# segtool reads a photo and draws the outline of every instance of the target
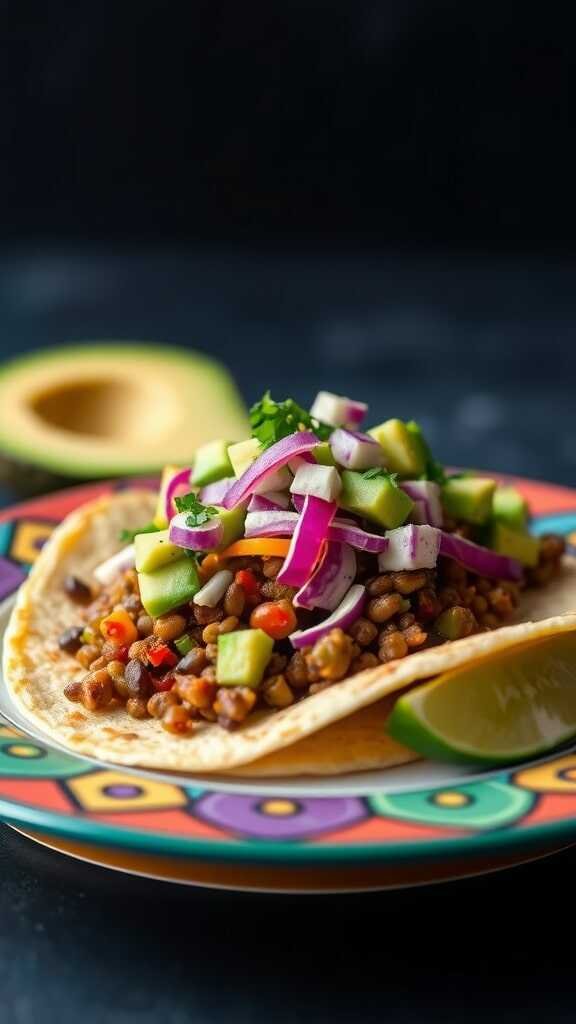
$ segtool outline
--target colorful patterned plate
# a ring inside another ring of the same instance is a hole
[[[238,887],[309,891],[380,887],[443,879],[502,867],[576,841],[576,753],[563,753],[536,764],[464,779],[453,774],[393,791],[371,784],[364,789],[359,775],[354,794],[340,790],[336,779],[324,795],[308,795],[290,782],[243,791],[230,785],[194,784],[106,767],[64,753],[48,743],[0,724],[0,817],[57,849],[111,866],[175,880]],[[54,525],[73,508],[115,485],[81,487],[24,504],[0,514],[0,598],[9,598],[22,581]],[[519,481],[537,516],[536,529],[563,531],[576,545],[576,492],[546,484]]]

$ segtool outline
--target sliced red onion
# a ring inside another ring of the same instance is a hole
[[[292,494],[291,497],[292,503],[297,512],[301,512],[304,504],[304,496],[297,494]]]
[[[326,544],[326,549],[323,559],[312,576],[296,594],[293,601],[295,606],[310,609],[319,608],[331,611],[337,607],[353,583],[356,575],[357,565],[355,553],[349,545],[330,541]]]
[[[245,538],[252,538],[266,536],[270,537],[287,536],[292,536],[301,517],[298,513],[284,510],[264,510],[260,511],[248,511],[245,522]]]
[[[378,562],[380,570],[384,572],[434,568],[437,562],[440,547],[441,531],[428,525],[414,525],[410,524],[393,530],[387,531],[386,536],[389,542],[388,549],[379,555]]]
[[[173,500],[179,488],[190,489],[191,468],[187,468],[176,472],[169,482],[166,489],[165,496],[165,516],[168,523],[174,514],[174,509]]]
[[[254,491],[255,495],[265,493],[270,490],[277,491],[281,491],[287,489],[291,483],[292,477],[290,472],[286,466],[272,472],[264,478],[260,484],[258,484]]]
[[[356,427],[362,422],[368,410],[367,404],[321,390],[316,397],[310,411],[310,415],[324,423],[336,427]]]
[[[193,603],[199,606],[211,607],[214,608],[220,602],[233,580],[233,573],[228,570],[220,570],[211,577],[207,582],[193,597]]]
[[[222,543],[224,532],[222,523],[219,517],[215,516],[199,526],[187,526],[186,521],[188,513],[182,512],[173,517],[169,526],[169,540],[178,546],[192,550],[213,550]]]
[[[334,520],[329,530],[329,539],[346,543],[359,550],[375,554],[386,551],[389,545],[387,537],[367,532],[352,522],[339,518]]]
[[[288,464],[288,468],[293,475],[296,475],[297,470],[304,464],[316,464],[315,457],[308,452],[306,452],[291,460]]]
[[[336,462],[348,469],[355,470],[362,470],[382,466],[384,462],[384,451],[374,438],[366,434],[338,427],[330,436],[329,443]]]
[[[298,513],[279,510],[264,510],[260,512],[248,512],[245,523],[245,538],[266,537],[292,536],[295,530],[300,517]],[[389,544],[387,537],[370,533],[362,529],[353,521],[339,517],[333,521],[328,531],[328,540],[348,544],[357,549],[376,554],[385,551]]]
[[[290,486],[290,493],[304,495],[308,494],[329,502],[336,501],[341,491],[342,483],[339,473],[335,467],[315,464],[302,464],[297,470],[296,474]]]
[[[287,492],[279,491],[268,491],[264,493],[253,495],[248,506],[248,512],[288,510],[290,503],[290,497]]]
[[[293,506],[297,512],[301,513],[303,508],[305,495],[293,494],[291,496]],[[352,525],[357,525],[357,521],[353,516],[351,512],[347,517],[341,516],[338,517],[338,523],[348,523]]]
[[[99,565],[93,572],[94,576],[99,583],[105,586],[109,584],[122,572],[133,567],[135,562],[135,552],[134,545],[131,544],[118,552]]]
[[[308,494],[305,499],[303,510],[299,516],[285,560],[277,579],[278,583],[300,587],[308,580],[314,570],[328,536],[328,530],[337,510],[336,502],[327,502]]]
[[[294,632],[289,638],[293,646],[298,649],[315,643],[334,628],[340,628],[345,631],[362,615],[366,599],[365,587],[359,584],[354,584],[349,590],[341,603],[330,616],[318,625],[307,629]]]
[[[489,549],[476,544],[455,534],[439,531],[441,536],[440,545],[440,554],[453,559],[470,571],[486,577],[515,581],[521,579],[523,572],[521,564],[514,559],[499,554]]]
[[[423,502],[425,506],[425,510],[426,518],[424,522],[436,527],[441,528],[443,524],[443,515],[440,494],[440,488],[438,484],[432,481],[410,480],[412,481],[402,481],[399,486],[415,501]]]
[[[199,494],[199,499],[203,504],[208,506],[221,505],[226,494],[231,485],[235,482],[235,477],[228,477],[207,485],[200,489]]]
[[[275,443],[256,459],[232,486],[227,493],[223,502],[224,507],[230,510],[247,500],[271,474],[285,466],[296,456],[304,452],[311,451],[318,445],[318,439],[312,432],[302,431],[290,435]],[[268,484],[266,489],[277,489]]]

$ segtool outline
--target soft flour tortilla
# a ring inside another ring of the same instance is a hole
[[[63,696],[64,683],[83,674],[76,662],[58,650],[57,638],[64,629],[78,621],[78,610],[63,591],[63,579],[70,573],[89,579],[94,568],[118,549],[120,528],[135,528],[150,520],[155,500],[149,491],[125,491],[100,499],[73,512],[54,532],[18,595],[5,640],[4,671],[10,691],[28,719],[73,751],[116,763],[190,772],[223,772],[250,764],[237,774],[280,774],[329,773],[389,766],[414,757],[382,733],[390,695],[412,683],[517,644],[553,633],[576,629],[576,614],[565,614],[576,608],[576,561],[567,558],[562,576],[548,587],[531,594],[522,615],[527,621],[413,654],[403,660],[372,668],[277,712],[263,711],[251,716],[245,726],[231,733],[215,725],[207,724],[191,737],[176,737],[164,731],[156,720],[134,720],[121,707],[90,714]]]

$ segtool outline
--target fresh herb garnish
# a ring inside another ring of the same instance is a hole
[[[174,500],[178,512],[187,513],[186,520],[186,525],[196,527],[200,526],[207,522],[213,517],[218,515],[218,509],[214,507],[205,505],[198,499],[197,495],[192,492],[182,497],[176,497]]]
[[[322,441],[327,440],[333,431],[332,427],[311,416],[309,412],[301,407],[290,398],[282,402],[276,402],[267,391],[261,400],[253,405],[250,411],[250,420],[252,431],[252,436],[260,441],[264,450],[285,437],[299,430],[306,429],[311,430]]]
[[[388,478],[393,484],[397,484],[398,474],[396,473],[391,473],[381,467],[372,467],[362,472],[362,477],[368,480],[380,478]]]
[[[126,543],[132,543],[136,535],[153,533],[154,532],[159,532],[159,527],[152,522],[145,526],[140,528],[129,530],[131,529],[124,529],[119,532],[119,541]]]

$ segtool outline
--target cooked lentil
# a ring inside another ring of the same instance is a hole
[[[64,579],[64,590],[66,594],[71,600],[80,605],[87,605],[91,603],[93,596],[91,588],[76,576],[70,575]]]
[[[372,622],[380,624],[385,622],[400,612],[405,610],[405,602],[401,595],[397,593],[390,593],[375,598],[368,603],[367,610],[368,617]]]
[[[171,641],[176,639],[182,635],[186,628],[186,620],[182,615],[176,614],[169,614],[156,619],[153,625],[153,632],[156,637],[164,641]]]
[[[246,596],[242,587],[236,581],[229,585],[224,598],[224,611],[227,616],[235,616],[239,619],[243,614],[246,602]]]
[[[82,646],[83,627],[72,626],[64,631],[60,636],[58,640],[58,645],[60,649],[70,654],[74,654],[79,651]]]
[[[144,719],[148,717],[147,702],[144,698],[136,697],[129,697],[126,702],[126,710],[130,716],[136,719]]]
[[[544,583],[557,571],[564,544],[562,538],[542,538],[539,565],[527,571],[520,585],[476,576],[450,560],[441,558],[435,571],[390,572],[369,576],[374,560],[365,554],[358,557],[358,580],[367,586],[368,600],[364,615],[345,632],[336,628],[310,647],[292,652],[284,637],[295,628],[306,628],[324,615],[293,607],[294,589],[277,584],[276,577],[283,559],[254,557],[230,560],[228,566],[236,575],[216,609],[191,604],[154,620],[141,607],[136,572],[127,572],[98,595],[82,615],[86,622],[70,628],[59,639],[88,673],[82,681],[67,683],[63,691],[70,701],[80,701],[90,711],[122,704],[134,718],[156,717],[168,731],[183,736],[191,733],[201,722],[216,722],[228,729],[237,728],[255,707],[284,708],[349,676],[399,658],[428,645],[502,625],[513,614],[524,586]],[[265,622],[271,608],[286,611],[289,630],[268,625],[276,642],[259,688],[217,687],[216,672],[218,636]],[[138,638],[128,647],[101,636],[100,622],[118,608],[129,617]],[[164,645],[178,657],[173,641],[187,633],[196,645],[172,667],[151,665],[148,657],[153,648]],[[222,568],[222,560],[205,561],[206,572]]]
[[[400,631],[396,630],[395,632],[389,633],[383,637],[379,647],[378,655],[381,662],[386,662],[402,658],[408,653],[408,645],[404,635]]]
[[[207,660],[204,648],[199,645],[190,650],[178,663],[175,669],[176,673],[198,675],[205,666]]]
[[[294,696],[283,674],[279,674],[268,677],[264,682],[262,688],[263,697],[265,701],[269,706],[281,708],[291,705],[294,701]]]

